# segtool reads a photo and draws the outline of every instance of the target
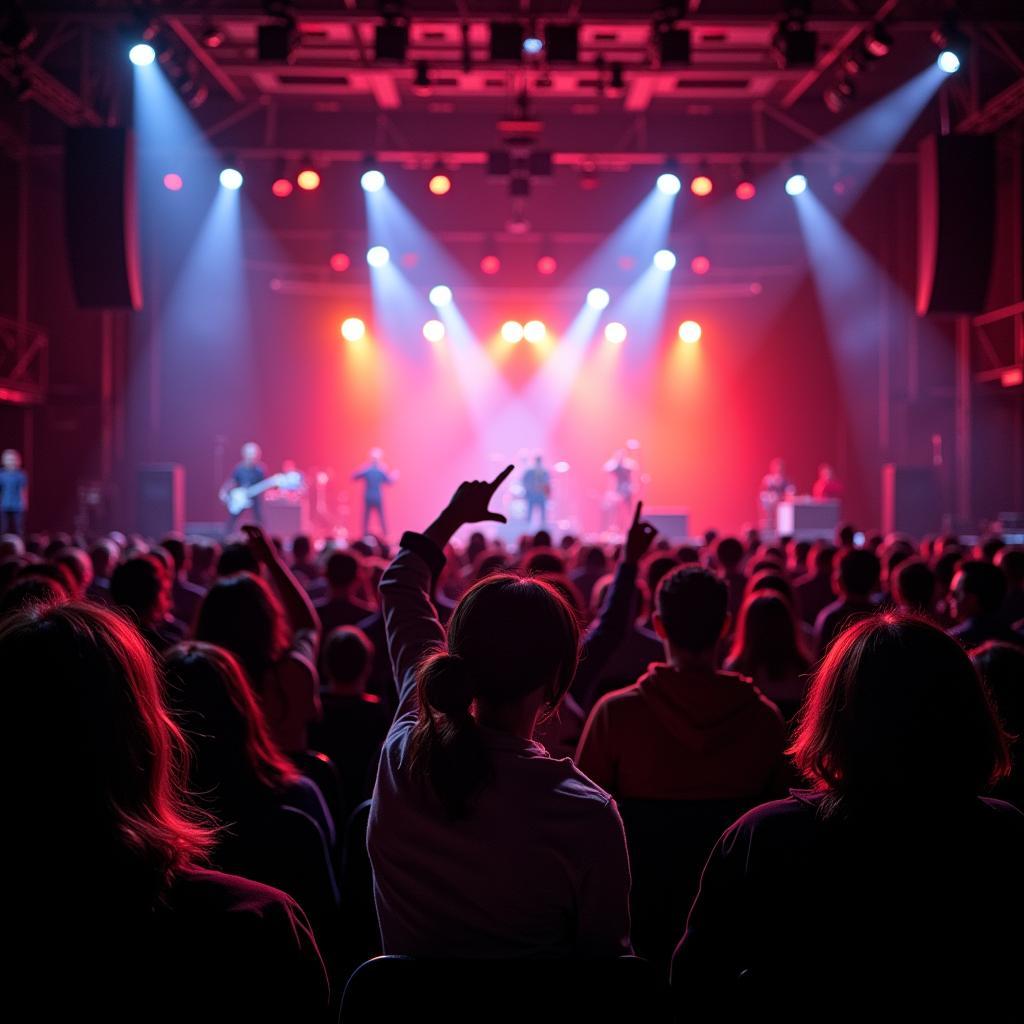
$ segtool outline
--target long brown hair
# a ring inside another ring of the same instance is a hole
[[[726,665],[730,670],[752,675],[760,669],[771,679],[782,679],[789,673],[803,673],[809,668],[809,662],[801,647],[797,632],[796,616],[790,603],[780,593],[772,591],[754,591],[747,596],[741,608],[732,648]]]
[[[472,709],[477,702],[497,706],[514,704],[543,687],[547,715],[555,710],[575,676],[579,654],[579,626],[569,603],[554,585],[542,579],[499,573],[479,581],[464,594],[448,623],[447,645],[422,663],[418,673],[419,719],[411,738],[411,769],[429,780],[447,813],[454,819],[468,815],[472,798],[492,779],[494,768]]]
[[[192,777],[193,789],[203,794],[222,787],[264,788],[279,790],[298,779],[299,774],[271,738],[265,718],[241,666],[231,652],[212,644],[201,642],[186,642],[172,647],[165,655],[168,701],[195,748]]]
[[[211,821],[185,798],[189,756],[183,736],[162,701],[157,667],[149,648],[135,628],[118,615],[93,604],[67,603],[58,605],[38,605],[13,614],[0,625],[0,656],[9,703],[7,713],[25,728],[45,727],[56,774],[54,817],[65,832],[72,835],[76,859],[106,873],[106,879],[143,896],[157,896],[180,871],[200,862],[215,840]]]
[[[832,807],[842,801],[867,802],[887,791],[908,790],[917,798],[977,795],[1010,772],[1008,744],[977,672],[965,651],[956,641],[923,617],[889,613],[860,621],[839,635],[817,670],[802,711],[791,752],[798,767],[818,789],[828,791]]]

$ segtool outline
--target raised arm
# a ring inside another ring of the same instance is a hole
[[[618,567],[606,601],[598,619],[588,630],[583,639],[580,664],[571,691],[585,713],[589,713],[594,704],[596,683],[604,668],[622,641],[633,619],[639,561],[649,549],[657,533],[655,528],[641,520],[642,502],[638,502]]]
[[[257,560],[266,567],[283,606],[290,625],[294,632],[304,631],[311,632],[318,638],[320,627],[319,619],[309,596],[281,558],[276,548],[259,525],[246,524],[242,529]]]
[[[496,490],[512,470],[510,466],[490,482],[468,482],[461,484],[446,508],[422,534],[408,532],[402,536],[399,553],[381,577],[379,588],[386,629],[388,650],[398,690],[397,718],[415,707],[416,694],[415,685],[416,671],[423,658],[444,641],[444,631],[431,600],[432,584],[445,564],[444,547],[458,528],[465,524],[487,520],[505,522],[505,517],[490,511],[487,507]]]

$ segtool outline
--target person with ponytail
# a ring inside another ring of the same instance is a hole
[[[479,581],[463,595],[444,630],[429,595],[444,564],[444,545],[463,524],[506,519],[487,508],[492,497],[514,468],[510,465],[491,482],[463,482],[440,517],[422,534],[405,533],[399,553],[380,580],[389,651],[398,687],[398,708],[381,756],[367,834],[384,953],[442,957],[612,957],[629,953],[629,868],[621,818],[611,797],[581,773],[569,758],[553,759],[533,737],[537,724],[553,714],[572,683],[579,659],[580,627],[564,596],[544,579],[497,572]]]

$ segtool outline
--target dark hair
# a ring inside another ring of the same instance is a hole
[[[689,545],[682,545],[675,550],[675,558],[678,564],[687,564],[700,565],[700,553],[698,549]]]
[[[472,569],[472,577],[474,581],[480,580],[496,572],[506,571],[507,563],[505,554],[483,550],[474,561]]]
[[[880,576],[880,561],[875,553],[865,548],[847,548],[839,556],[838,570],[839,582],[845,594],[856,596],[868,596],[878,587]]]
[[[260,570],[258,560],[248,544],[243,542],[233,542],[224,546],[217,560],[216,569],[216,576],[221,577],[233,576],[244,572],[254,574],[258,574]]]
[[[192,547],[192,570],[202,572],[208,570],[219,558],[220,553],[218,543],[211,541],[196,541]]]
[[[933,568],[937,581],[942,587],[944,591],[948,591],[958,567],[963,560],[963,552],[958,549],[944,551],[933,563]]]
[[[650,595],[656,593],[658,585],[665,575],[678,567],[679,563],[671,556],[661,555],[655,555],[647,560],[645,567],[645,578]]]
[[[934,606],[936,579],[934,573],[923,559],[911,556],[900,563],[892,577],[892,591],[894,600],[906,609],[925,614],[930,614]]]
[[[970,560],[961,563],[958,570],[964,592],[975,597],[982,612],[990,614],[998,611],[1005,599],[1008,587],[1004,573],[990,562],[978,560]]]
[[[729,669],[750,676],[762,669],[770,679],[781,679],[793,671],[804,672],[809,668],[809,662],[801,647],[798,636],[796,615],[791,604],[781,594],[769,591],[751,593],[744,602],[740,611],[733,646],[728,661]]]
[[[1007,744],[974,666],[956,641],[926,619],[889,612],[854,623],[836,638],[814,676],[791,749],[798,768],[820,789],[829,791],[833,810],[842,801],[869,800],[907,791],[941,800],[954,795],[976,795],[1007,774],[1010,765]]]
[[[837,549],[833,544],[826,542],[819,542],[814,545],[813,562],[815,569],[818,573],[830,573],[837,553]]]
[[[547,714],[557,707],[574,678],[579,656],[579,627],[574,613],[558,590],[545,580],[500,573],[477,583],[462,596],[448,624],[446,646],[424,661],[418,671],[419,718],[411,740],[412,770],[429,781],[446,812],[455,819],[468,815],[473,798],[493,778],[493,766],[472,711],[473,705],[514,705],[543,687]]]
[[[74,579],[75,585],[75,593],[81,595],[84,591],[92,574],[92,566],[91,561],[87,553],[78,547],[66,547],[57,552],[52,559],[56,564],[66,567]]]
[[[471,532],[466,550],[466,559],[471,565],[487,548],[487,540],[479,530]]]
[[[56,605],[68,601],[70,597],[69,592],[54,580],[40,576],[19,579],[0,595],[0,619],[20,610],[38,606]]]
[[[970,656],[988,688],[1002,722],[1018,749],[1024,734],[1024,649],[1008,642],[988,641],[972,651]]]
[[[765,570],[757,573],[750,578],[746,587],[746,595],[750,595],[759,591],[772,591],[780,594],[795,607],[796,601],[794,590],[790,580],[778,570]]]
[[[310,554],[312,550],[312,542],[310,536],[303,534],[298,534],[293,538],[292,545],[292,554],[294,559],[301,560],[305,560]]]
[[[597,545],[587,545],[581,549],[578,559],[578,563],[580,566],[603,574],[607,568],[607,557],[603,549]]]
[[[736,538],[727,536],[717,540],[714,550],[715,559],[722,568],[733,569],[739,566],[744,557],[745,551],[743,544]]]
[[[56,583],[70,594],[74,593],[75,581],[70,569],[60,563],[50,562],[30,562],[21,566],[14,577],[18,580],[33,578],[46,578]]]
[[[332,587],[339,588],[347,587],[354,583],[358,575],[361,563],[360,559],[349,551],[335,551],[328,559],[326,565],[326,577],[328,582]]]
[[[374,655],[374,646],[362,630],[354,626],[340,626],[331,631],[324,642],[323,662],[331,682],[350,683],[360,679],[372,662]]]
[[[840,548],[852,547],[857,530],[853,524],[849,523],[844,523],[837,527],[836,534],[837,546]]]
[[[656,609],[668,639],[676,647],[692,653],[701,653],[713,649],[720,639],[728,612],[728,589],[724,582],[708,570],[693,566],[683,566],[672,571],[661,580],[656,593]]]
[[[162,539],[160,543],[160,547],[169,553],[173,562],[173,568],[175,572],[181,572],[186,564],[188,551],[186,543],[183,537],[173,534],[169,534]]]
[[[1005,575],[1009,584],[1018,586],[1024,583],[1024,546],[1008,546],[1001,549],[996,556],[995,563]]]
[[[1005,540],[999,536],[989,536],[982,541],[978,547],[981,559],[988,562],[992,562],[999,551],[1003,549],[1006,545]]]
[[[116,561],[118,556],[118,549],[112,540],[105,538],[96,542],[89,550],[89,555],[93,566],[94,576],[98,576],[106,573]]]
[[[534,574],[546,574],[563,575],[565,571],[565,561],[563,557],[550,548],[539,548],[530,552],[523,562],[522,567],[524,572]]]
[[[553,542],[550,532],[542,528],[533,536],[531,546],[537,548],[550,548]]]
[[[71,603],[24,609],[0,624],[0,661],[14,708],[7,708],[14,722],[46,724],[47,759],[56,759],[61,767],[59,792],[50,792],[50,817],[63,842],[73,836],[77,866],[102,871],[124,896],[153,901],[178,872],[200,862],[214,840],[209,820],[190,805],[185,796],[188,763],[186,742],[162,702],[155,660],[137,631],[116,613],[91,604]]]
[[[167,576],[162,562],[154,554],[135,555],[117,566],[110,579],[110,596],[114,603],[131,613],[140,625],[147,625],[154,612],[159,598],[167,585]]]
[[[286,618],[279,600],[266,582],[252,573],[242,572],[216,580],[201,602],[196,621],[195,638],[227,649],[239,659],[255,691],[261,696],[264,677],[267,671],[281,656],[287,648],[289,640]]]
[[[298,773],[272,740],[265,718],[239,663],[230,652],[211,643],[188,642],[173,646],[165,655],[167,701],[190,740],[195,754],[192,764],[191,783],[193,791],[205,795],[222,814],[228,805],[233,807],[259,789],[280,790],[299,779]]]
[[[748,574],[752,576],[762,573],[771,573],[780,574],[785,571],[785,566],[783,561],[775,557],[763,557],[758,559],[749,566],[748,570]]]

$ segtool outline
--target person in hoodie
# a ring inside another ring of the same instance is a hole
[[[577,764],[583,772],[618,799],[681,800],[737,800],[758,798],[771,787],[782,765],[785,729],[780,710],[743,676],[716,670],[716,651],[729,626],[727,585],[712,573],[697,566],[684,566],[664,576],[657,590],[653,625],[664,646],[665,663],[653,665],[636,684],[605,695],[592,710],[577,751]]]

